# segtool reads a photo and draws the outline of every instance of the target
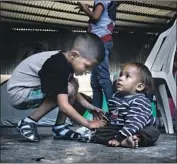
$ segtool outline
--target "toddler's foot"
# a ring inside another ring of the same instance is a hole
[[[120,143],[115,139],[110,140],[108,142],[108,146],[117,147],[121,146],[120,145]]]
[[[132,148],[136,148],[134,149],[138,148],[138,145],[139,139],[136,135],[132,135],[134,136],[131,136],[127,138],[121,142],[121,146],[123,147]]]

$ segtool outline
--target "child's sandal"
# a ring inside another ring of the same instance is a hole
[[[53,133],[54,139],[58,139],[69,140],[79,140],[81,137],[82,136],[78,133],[70,129],[69,129],[67,125],[59,125],[61,126],[57,126],[53,127],[52,131]]]

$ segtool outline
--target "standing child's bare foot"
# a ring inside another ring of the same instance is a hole
[[[136,135],[132,135],[134,136],[131,136],[122,141],[121,144],[122,147],[134,148],[138,148],[138,145],[139,139]]]
[[[111,139],[113,140],[109,140],[108,143],[109,146],[116,147],[120,146],[120,142],[119,142],[115,139]]]

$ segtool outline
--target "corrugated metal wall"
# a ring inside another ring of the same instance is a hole
[[[110,72],[112,73],[117,71],[121,65],[127,62],[131,61],[135,61],[139,62],[144,63],[151,50],[153,45],[157,38],[155,35],[145,34],[147,35],[143,34],[121,32],[121,33],[114,34],[113,38],[114,40],[114,44],[112,54],[110,60]]]
[[[79,33],[75,33],[63,30],[57,32],[34,32],[8,31],[4,32],[3,37],[1,37],[0,56],[1,74],[11,74],[16,65],[22,60],[28,56],[37,52],[49,50],[54,50],[58,49],[67,50],[70,46],[73,40]],[[114,45],[112,53],[110,60],[110,68],[111,72],[116,72],[120,65],[126,62],[131,61],[138,61],[143,63],[145,61],[156,38],[155,35],[140,34],[130,33],[125,33],[114,33],[113,38],[114,36]]]

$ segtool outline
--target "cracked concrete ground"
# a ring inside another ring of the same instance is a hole
[[[4,163],[29,163],[46,163],[44,162],[51,163],[176,163],[176,134],[172,135],[162,133],[155,146],[143,148],[134,149],[126,148],[117,148],[107,147],[103,145],[96,144],[90,143],[84,143],[73,141],[53,140],[51,131],[52,127],[39,127],[38,130],[41,137],[41,143],[33,143],[25,141],[15,130],[15,128],[1,128],[1,162]]]

